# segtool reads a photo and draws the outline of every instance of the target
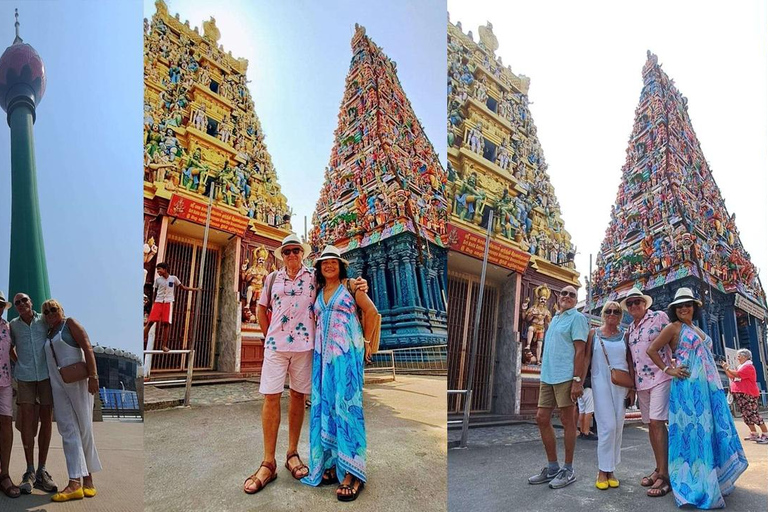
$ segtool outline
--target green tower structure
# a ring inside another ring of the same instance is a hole
[[[9,301],[16,293],[23,292],[29,295],[34,305],[38,306],[50,296],[50,292],[39,208],[34,150],[34,136],[33,127],[36,117],[36,107],[44,95],[46,83],[44,64],[36,50],[19,37],[18,10],[15,23],[16,37],[0,58],[0,106],[7,114],[7,120],[11,133],[11,241],[10,246]],[[9,317],[16,316],[15,309],[10,309]]]

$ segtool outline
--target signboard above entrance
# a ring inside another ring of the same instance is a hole
[[[529,253],[509,247],[491,239],[489,249],[488,262],[519,273],[524,273],[527,267],[531,257]],[[485,237],[473,233],[455,225],[449,224],[448,234],[449,246],[449,250],[454,250],[478,259],[482,260],[485,246]]]
[[[208,204],[197,201],[173,193],[167,211],[168,215],[202,225],[205,225],[206,221]],[[214,206],[211,211],[210,228],[240,236],[244,236],[249,224],[249,218],[245,216],[239,215]]]

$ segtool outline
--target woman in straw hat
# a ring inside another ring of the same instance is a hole
[[[668,315],[671,322],[652,343],[647,352],[656,365],[673,378],[670,390],[669,419],[669,470],[671,486],[678,506],[691,505],[704,509],[725,507],[724,497],[732,492],[736,480],[748,465],[726,398],[712,353],[712,339],[692,323],[702,305],[689,288],[679,288],[668,308]],[[666,365],[657,352],[667,345],[671,346],[675,357],[674,365]]]
[[[373,332],[364,332],[356,310],[362,310],[365,325],[372,331],[374,322],[368,321],[377,315],[376,307],[366,294],[347,278],[347,261],[341,257],[338,248],[328,245],[315,263],[317,287],[317,296],[314,307],[316,322],[311,391],[309,475],[301,481],[314,486],[341,481],[336,492],[338,501],[354,501],[361,492],[366,481],[366,437],[362,399],[364,361],[369,362],[371,358],[370,340]]]
[[[0,489],[7,497],[16,498],[20,496],[20,489],[12,482],[9,472],[10,459],[13,443],[12,416],[12,377],[10,371],[11,366],[10,361],[11,337],[9,324],[1,315],[12,306],[6,299],[4,293],[0,290]]]

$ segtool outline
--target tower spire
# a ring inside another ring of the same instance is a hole
[[[23,42],[23,41],[19,34],[19,25],[20,27],[18,10],[16,7],[15,12],[15,33],[16,31],[15,38],[13,44],[18,44]]]

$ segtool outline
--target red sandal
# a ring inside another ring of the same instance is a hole
[[[276,469],[276,462],[272,462],[262,461],[262,462],[259,468],[264,467],[268,469],[271,474],[269,478],[263,481],[257,477],[258,470],[245,480],[243,489],[246,494],[254,494],[265,488],[267,484],[268,484],[277,478]],[[251,489],[248,483],[250,481],[256,484],[256,489]]]
[[[298,451],[294,451],[287,454],[285,466],[291,473],[294,478],[298,480],[308,475],[309,469],[303,462],[299,456]],[[290,466],[288,461],[295,457],[299,460],[299,464],[292,468]],[[300,472],[306,468],[306,473],[297,476],[297,472]]]

